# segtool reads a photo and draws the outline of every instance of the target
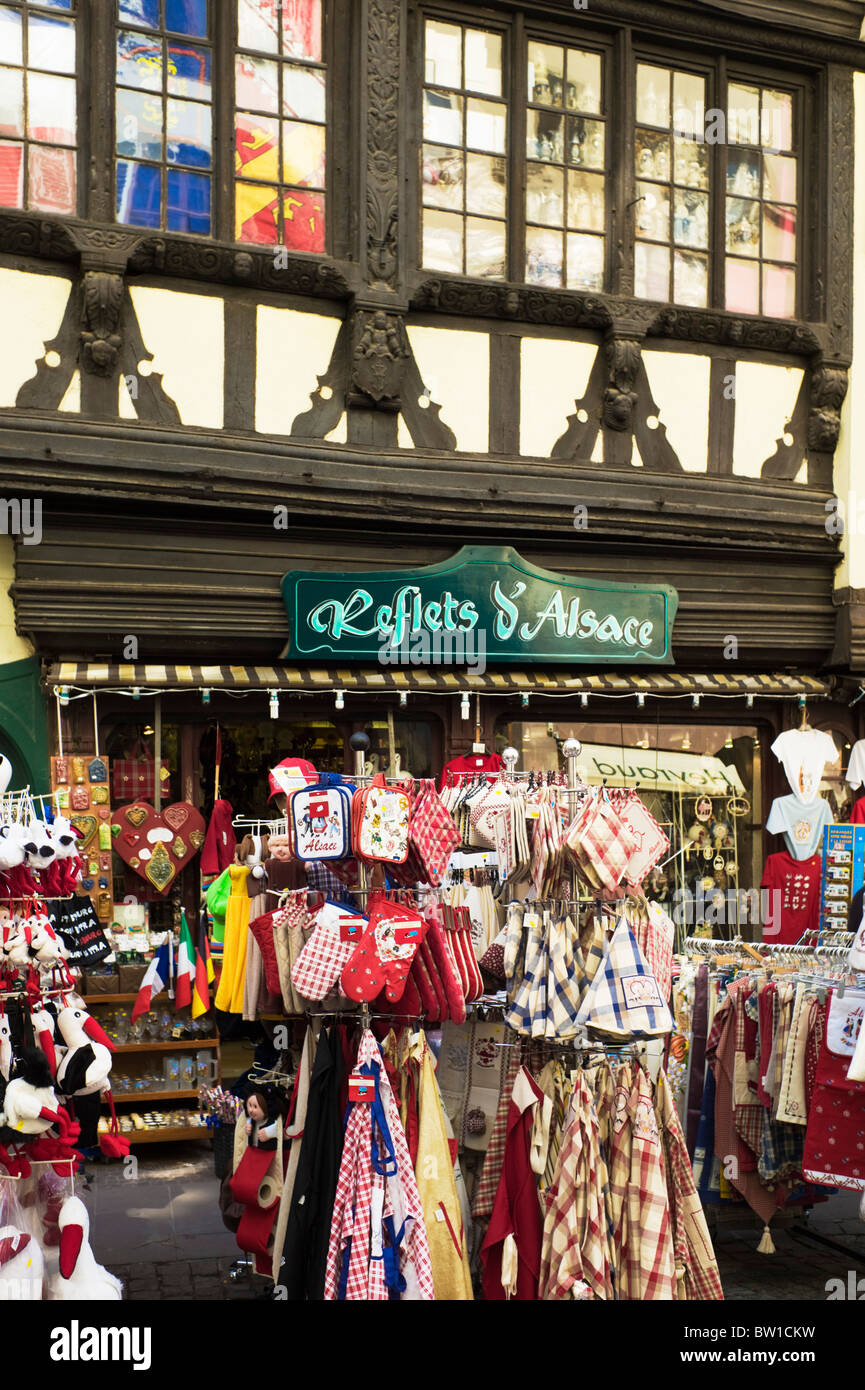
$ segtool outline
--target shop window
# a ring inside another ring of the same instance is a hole
[[[846,780],[846,774],[851,752],[851,745],[847,734],[832,728],[827,730],[834,742],[839,754],[838,762],[826,765],[818,794],[828,801],[834,822],[848,822],[855,800],[863,794],[861,788],[854,791]]]
[[[710,224],[709,148],[699,127],[706,109],[706,78],[691,73],[638,62],[636,71],[635,210],[635,293],[641,297],[704,307],[708,300],[708,255]]]
[[[115,162],[115,204],[117,221],[130,225],[209,235],[211,228],[212,110],[212,4],[207,0],[118,0],[116,41]]]
[[[243,242],[277,244],[293,251],[321,252],[325,251],[327,110],[326,69],[323,60],[323,0],[237,0],[237,48],[235,56],[235,238]]]
[[[307,759],[319,771],[343,771],[344,739],[341,731],[326,720],[308,720],[293,722],[247,719],[219,724],[222,753],[219,782],[219,795],[229,801],[238,814],[269,819],[278,814],[269,800],[270,792],[268,770],[289,756]],[[213,807],[216,765],[217,726],[214,722],[203,733],[200,744],[200,769],[202,809],[208,817]]]
[[[76,45],[75,0],[44,0],[40,3],[13,3],[0,5],[0,206],[71,215],[77,212],[76,168],[77,148]]]
[[[728,141],[726,179],[725,241],[726,309],[790,318],[796,311],[798,162],[795,142],[794,99],[791,93],[767,87],[731,82],[728,89]]]
[[[427,267],[491,279],[506,278],[507,161],[506,154],[508,108],[503,96],[502,36],[498,34],[454,23],[428,19],[425,28],[421,169],[422,203],[422,263]]]
[[[391,720],[374,717],[363,723],[363,728],[370,738],[370,747],[366,762],[372,773],[384,772],[388,775],[404,775],[419,778],[437,777],[441,767],[441,757],[434,727],[430,721],[395,717]]]

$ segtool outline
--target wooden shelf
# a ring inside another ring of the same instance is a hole
[[[128,1139],[131,1145],[147,1143],[209,1138],[212,1132],[206,1125],[183,1127],[159,1127],[148,1129],[122,1132],[124,1137]]]
[[[134,1002],[138,996],[138,992],[131,993],[96,993],[82,996],[87,1004],[96,1003],[111,1003]],[[152,999],[151,1008],[158,1003],[173,1003],[166,991]]]
[[[214,1048],[219,1046],[219,1038],[193,1040],[183,1039],[165,1041],[118,1044],[114,1046],[114,1054],[126,1054],[139,1052],[172,1051],[179,1049],[190,1049],[202,1047]]]
[[[112,1092],[112,1098],[115,1104],[122,1102],[127,1103],[135,1102],[140,1103],[187,1099],[197,1099],[199,1095],[199,1090],[184,1089],[186,1090],[169,1090],[142,1092]]]

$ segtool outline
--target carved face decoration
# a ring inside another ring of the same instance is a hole
[[[252,274],[253,268],[253,257],[247,252],[238,252],[234,258],[233,267],[235,275],[241,278],[247,278]]]

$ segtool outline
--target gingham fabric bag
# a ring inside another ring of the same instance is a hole
[[[422,869],[424,881],[437,888],[444,880],[451,855],[460,843],[459,833],[453,820],[436,791],[434,781],[427,780],[422,783],[412,810],[409,832],[410,847]]]

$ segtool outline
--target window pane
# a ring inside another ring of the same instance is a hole
[[[279,47],[278,34],[278,0],[238,0],[237,15],[238,45],[242,48],[250,48],[269,53],[276,53]]]
[[[425,210],[423,214],[423,263],[425,267],[458,273],[462,273],[463,264],[462,247],[463,221],[460,216],[440,211]]]
[[[504,279],[505,274],[506,244],[505,226],[503,222],[469,217],[466,221],[466,274],[486,278]]]
[[[0,5],[0,53],[4,62],[11,64],[21,64],[23,60],[23,54],[21,24],[21,18],[18,12]]]
[[[766,153],[763,157],[763,196],[773,201],[791,203],[795,201],[797,189],[797,162],[795,158]]]
[[[283,121],[283,181],[295,185],[323,188],[325,181],[325,127]]]
[[[323,70],[286,64],[283,68],[283,93],[282,104],[283,114],[294,116],[304,120],[325,122],[325,75]]]
[[[292,189],[283,194],[284,243],[288,249],[302,251],[320,253],[325,250],[325,200],[323,192]]]
[[[448,92],[432,90],[425,90],[424,97],[423,133],[425,139],[444,144],[459,145],[463,143],[462,135],[463,121],[463,98]]]
[[[24,131],[23,102],[23,73],[20,69],[0,68],[0,136],[23,136]]]
[[[604,242],[601,237],[569,234],[567,238],[567,283],[569,288],[581,290],[602,290],[604,277]]]
[[[708,262],[706,257],[676,250],[674,254],[674,302],[694,307],[705,307],[708,299]]]
[[[76,194],[75,156],[74,150],[39,146],[32,146],[29,151],[28,176],[28,208],[61,214],[71,214],[75,212]]]
[[[726,209],[726,248],[735,254],[753,257],[758,257],[760,244],[759,233],[759,225],[760,203],[728,198]]]
[[[637,64],[637,82],[636,113],[638,121],[653,126],[670,127],[670,73],[668,69],[642,64]]]
[[[27,81],[28,99],[28,134],[31,138],[55,144],[74,144],[76,135],[76,92],[74,79],[29,73]]]
[[[637,238],[668,242],[670,238],[670,200],[668,188],[654,184],[638,182],[636,186],[635,225]]]
[[[129,23],[138,27],[159,28],[159,0],[119,0],[118,7],[118,16],[121,23]]]
[[[278,64],[274,61],[242,54],[237,54],[235,61],[235,100],[239,106],[255,110],[275,113],[278,109]]]
[[[660,246],[639,242],[635,245],[635,292],[638,297],[666,301],[669,297],[669,248]]]
[[[760,193],[760,169],[761,155],[754,151],[746,150],[739,152],[732,151],[728,154],[727,175],[727,191],[741,198],[751,198],[758,197]]]
[[[211,92],[211,57],[209,49],[190,44],[174,42],[168,45],[168,66],[167,89],[170,94],[189,97],[201,100],[209,100]]]
[[[206,235],[210,235],[210,181],[209,177],[170,168],[167,173],[167,228],[171,230]]]
[[[425,35],[425,79],[427,83],[448,87],[458,88],[462,87],[461,70],[461,30],[459,26],[430,20],[426,22]]]
[[[207,0],[165,0],[165,27],[170,32],[204,38],[207,34]]]
[[[598,114],[601,112],[601,55],[570,49],[567,52],[567,77],[565,89],[565,104],[569,109]]]
[[[675,193],[674,212],[674,239],[677,244],[697,248],[708,248],[708,195],[703,193],[690,190],[677,189]]]
[[[705,99],[705,78],[676,71],[673,75],[673,102],[672,127],[683,136],[704,135]]]
[[[707,145],[676,137],[674,141],[674,181],[680,185],[700,189],[709,189],[709,168],[708,149]]]
[[[119,160],[116,167],[116,213],[118,221],[125,224],[157,228],[161,225],[160,169],[152,166]]]
[[[758,313],[760,292],[759,281],[759,266],[755,263],[727,257],[725,266],[726,278],[725,306],[730,311],[750,313]]]
[[[162,81],[162,48],[160,40],[152,40],[143,35],[129,31],[120,31],[117,36],[117,57],[116,76],[119,84],[154,91],[161,91]]]
[[[763,265],[763,314],[779,317],[792,317],[795,313],[795,270],[788,268],[769,265]]]
[[[54,72],[75,74],[75,28],[71,21],[48,15],[30,14],[28,22],[28,67]]]
[[[465,32],[465,73],[464,86],[467,90],[483,92],[496,96],[502,95],[502,36],[468,28]]]
[[[462,210],[463,206],[464,176],[463,155],[461,151],[426,145],[423,150],[423,201],[426,206]]]
[[[564,73],[564,54],[561,48],[533,42],[528,44],[528,94],[531,102],[547,106],[562,106]]]
[[[468,212],[494,217],[504,217],[506,210],[506,163],[504,159],[478,154],[469,154],[467,158],[467,175],[466,208]]]
[[[255,178],[268,180],[272,183],[279,179],[279,136],[277,120],[238,111],[235,116],[235,166],[237,173],[242,171],[244,178]]]
[[[526,174],[526,220],[549,226],[562,227],[564,218],[563,189],[563,171],[554,167],[540,164],[528,164]]]
[[[769,259],[790,262],[796,261],[796,209],[792,207],[784,207],[777,204],[769,203],[763,205],[763,256]]]
[[[170,163],[190,165],[200,168],[209,168],[211,163],[211,111],[209,106],[198,103],[169,99],[167,105],[167,158]],[[169,200],[169,216],[171,212],[171,205]]]
[[[162,159],[162,104],[160,98],[149,94],[118,88],[116,95],[116,145],[117,153],[125,156],[156,160]]]
[[[759,90],[731,82],[728,91],[728,143],[760,145]]]
[[[761,123],[761,143],[771,149],[780,150],[791,150],[793,129],[792,118],[792,98],[790,94],[764,89]]]
[[[554,115],[544,111],[529,109],[527,113],[527,158],[534,159],[564,162],[564,116]]]
[[[23,204],[23,144],[0,143],[0,206],[21,208]]]
[[[638,177],[656,179],[660,181],[668,181],[670,176],[670,142],[667,136],[644,130],[638,128],[635,149],[635,171]]]
[[[568,174],[568,226],[580,229],[603,232],[605,227],[604,180],[602,174],[578,173],[573,171]]]
[[[603,170],[605,155],[605,128],[603,122],[588,120],[581,117],[569,118],[569,159],[574,166]]]
[[[466,144],[470,147],[493,153],[505,154],[506,148],[506,107],[502,104],[469,97],[466,104]]]
[[[315,61],[322,61],[322,21],[321,0],[282,0],[282,37],[283,53],[287,56]]]
[[[547,231],[542,228],[526,227],[526,280],[530,283],[554,287],[562,285],[563,271],[562,235]]]
[[[276,244],[279,238],[278,223],[279,193],[276,187],[238,182],[235,186],[235,236],[237,240],[261,244]]]

